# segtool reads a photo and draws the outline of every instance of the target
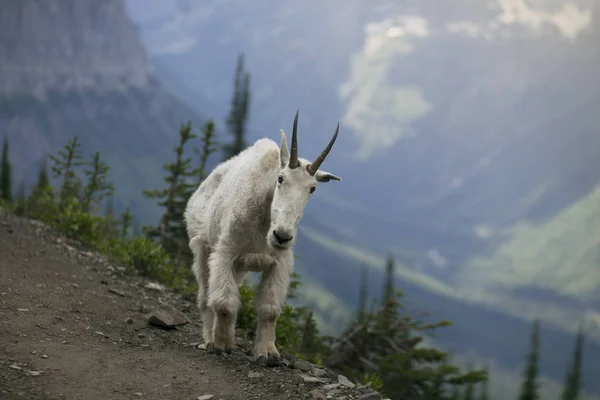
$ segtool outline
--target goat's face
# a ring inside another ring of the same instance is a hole
[[[280,168],[271,205],[271,223],[267,238],[269,245],[276,249],[283,250],[291,247],[295,241],[298,225],[310,197],[315,191],[317,182],[328,182],[332,180],[342,181],[340,177],[318,169],[331,149],[337,137],[339,126],[326,149],[312,163],[302,158],[298,158],[297,147],[297,127],[298,111],[295,118],[293,130],[291,152],[288,152],[286,136],[283,130],[281,130],[280,161]]]

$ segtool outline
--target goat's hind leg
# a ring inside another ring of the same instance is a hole
[[[208,307],[208,288],[210,272],[208,263],[209,253],[208,246],[201,241],[199,237],[195,237],[190,242],[190,248],[194,256],[194,262],[192,268],[198,283],[198,292],[197,303],[201,314],[203,325],[203,330],[202,334],[204,343],[208,352],[214,352],[214,334],[213,330],[214,320],[214,312],[212,308]]]

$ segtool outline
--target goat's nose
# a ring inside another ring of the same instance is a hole
[[[274,237],[276,238],[279,244],[284,244],[288,242],[293,239],[293,236],[285,232],[279,231],[278,233],[275,229],[273,232]]]

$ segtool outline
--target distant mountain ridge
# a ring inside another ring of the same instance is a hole
[[[166,89],[156,76],[136,27],[129,19],[122,0],[11,0],[3,3],[0,11],[0,136],[8,135],[17,183],[22,180],[31,183],[42,157],[59,149],[74,135],[78,135],[85,155],[98,150],[113,170],[110,175],[117,188],[116,211],[121,210],[127,205],[132,206],[138,216],[147,221],[155,216],[156,208],[142,196],[142,189],[152,189],[161,186],[162,164],[171,159],[171,149],[176,145],[177,131],[181,123],[191,120],[198,130],[198,115]]]
[[[0,12],[0,57],[0,96],[28,93],[42,98],[48,91],[65,92],[92,89],[96,92],[119,90],[127,87],[144,88],[152,84],[152,67],[135,25],[131,23],[125,11],[125,5],[121,0],[85,1],[8,0],[3,2]]]

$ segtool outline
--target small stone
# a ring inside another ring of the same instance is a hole
[[[112,288],[108,288],[108,291],[119,296],[123,297],[127,297],[127,295],[122,291]]]
[[[33,377],[39,376],[45,371],[40,371],[30,370],[29,369],[28,374]]]
[[[306,383],[328,383],[328,380],[311,376],[304,374],[300,374],[300,376],[303,382]]]
[[[157,283],[153,282],[150,282],[144,285],[145,290],[146,289],[158,291],[163,291],[164,289],[165,288],[161,285]]]
[[[263,374],[259,372],[251,372],[248,374],[248,378],[253,379],[258,379],[264,376],[263,375]]]
[[[354,388],[355,386],[355,384],[351,382],[348,378],[342,375],[338,375],[338,380],[340,384],[346,387],[350,388]]]
[[[304,372],[311,372],[313,371],[313,367],[312,364],[304,360],[299,359],[297,360],[296,361],[294,367]]]
[[[161,306],[153,311],[148,318],[148,323],[153,325],[160,326],[168,328],[173,328],[177,326],[184,325],[191,321],[182,313],[170,307],[165,306]]]
[[[142,349],[146,350],[150,350],[151,348],[152,347],[148,344],[143,344],[141,345]]]
[[[327,376],[331,381],[332,382],[338,382],[338,374],[333,371],[329,370],[331,369],[326,368],[325,370],[327,374]]]
[[[140,397],[142,396],[142,393],[140,392],[135,392],[134,395]]]
[[[128,324],[133,324],[134,320],[133,322],[133,318],[129,317],[128,317],[125,322]]]
[[[106,336],[103,332],[99,331],[96,331],[95,334],[106,337],[107,335]]]
[[[372,391],[359,396],[358,400],[381,400],[382,398],[381,394],[380,394],[377,392]]]
[[[147,335],[143,333],[139,333],[138,336],[138,338],[145,338],[146,336]]]
[[[206,350],[206,344],[204,343],[200,343],[202,344],[198,344],[197,347],[197,348],[202,350]]]
[[[324,369],[320,368],[313,367],[313,375],[319,377],[327,377],[327,373]]]
[[[339,388],[341,384],[339,383],[331,383],[333,384],[324,385],[322,389],[326,391],[330,391]]]
[[[327,400],[327,398],[323,393],[316,389],[313,390],[308,393],[311,395],[311,399],[316,400]]]
[[[200,396],[195,399],[197,400],[209,400],[213,398],[215,396],[212,394],[207,394]]]
[[[14,363],[8,366],[10,367],[8,368],[12,368],[10,369],[21,371],[22,369],[18,364]]]
[[[17,311],[20,312],[29,312],[30,310],[26,308],[17,308]]]
[[[43,359],[47,359],[48,357],[49,356],[44,354],[41,356]]]

